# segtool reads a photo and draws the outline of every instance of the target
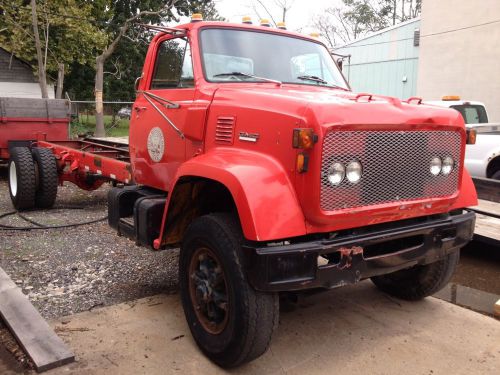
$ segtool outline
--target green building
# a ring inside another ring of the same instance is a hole
[[[342,69],[352,88],[356,92],[365,92],[384,95],[393,96],[403,99],[416,95],[420,34],[420,18],[415,18],[348,43],[333,50],[334,55],[342,61]]]

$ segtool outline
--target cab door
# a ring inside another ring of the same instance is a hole
[[[168,189],[178,167],[186,158],[186,147],[184,134],[189,110],[192,106],[195,93],[193,69],[190,44],[187,37],[177,37],[168,36],[156,43],[155,58],[150,68],[145,70],[147,76],[143,78],[143,90],[139,92],[133,108],[133,123],[130,132],[131,146],[130,148],[135,182],[164,190]]]

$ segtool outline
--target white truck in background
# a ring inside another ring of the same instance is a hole
[[[475,128],[477,132],[476,144],[466,145],[465,166],[471,175],[475,177],[490,178],[500,180],[500,123],[489,123],[486,109],[483,103],[475,101],[470,101],[462,100],[457,96],[445,96],[439,101],[426,101],[423,103],[444,107],[452,108],[460,112],[466,124],[467,128]]]

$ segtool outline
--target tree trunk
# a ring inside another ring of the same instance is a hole
[[[95,137],[104,137],[105,135],[104,121],[103,104],[103,90],[104,68],[104,59],[102,54],[96,58],[96,65],[95,88],[95,94],[96,108],[95,112],[96,124]]]
[[[59,65],[58,74],[57,86],[56,93],[56,99],[61,99],[62,97],[63,88],[64,72],[64,64],[60,63]]]
[[[36,10],[36,0],[31,0],[32,14],[32,20],[33,28],[35,39],[35,44],[37,55],[38,68],[39,84],[40,85],[42,98],[48,98],[48,94],[47,87],[46,78],[43,60],[39,35],[38,26],[38,22]]]

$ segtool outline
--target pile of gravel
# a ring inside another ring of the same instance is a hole
[[[22,231],[0,231],[0,265],[22,290],[45,318],[53,318],[162,293],[171,293],[177,291],[177,278],[178,250],[155,251],[137,246],[131,241],[118,235],[108,225],[106,220],[94,224],[62,229]],[[109,186],[104,186],[95,192],[86,192],[70,184],[59,188],[55,209],[23,213],[27,218],[46,225],[57,225],[89,221],[105,217],[107,213],[106,197]],[[13,210],[9,198],[5,170],[0,175],[0,215]],[[32,225],[15,214],[0,219],[0,224],[15,226],[25,226]]]

